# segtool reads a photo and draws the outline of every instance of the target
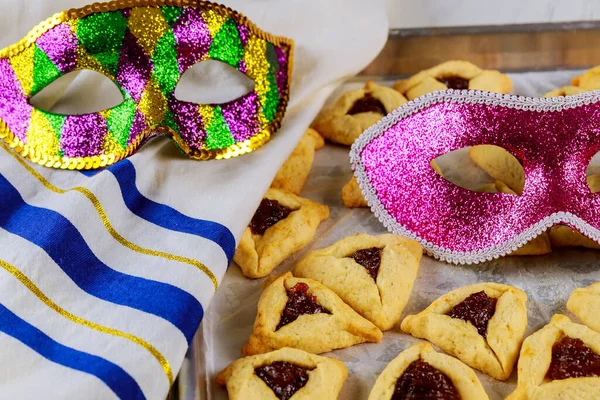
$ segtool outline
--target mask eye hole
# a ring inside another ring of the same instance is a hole
[[[600,151],[594,155],[589,164],[586,171],[586,176],[587,183],[592,193],[600,192]]]
[[[205,60],[197,63],[185,71],[175,89],[175,96],[178,100],[200,104],[222,104],[236,99],[248,93],[254,89],[254,82],[247,76],[241,72],[227,64],[219,61],[211,60]]]
[[[493,145],[479,145],[477,146],[467,147],[449,152],[438,157],[432,161],[432,168],[445,179],[457,186],[473,191],[495,193],[499,192],[509,194],[520,195],[523,190],[525,179],[524,169],[520,162],[504,148]]]
[[[68,115],[77,115],[94,113],[115,107],[124,101],[123,95],[116,84],[106,76],[98,72],[90,70],[82,70],[69,73],[57,79],[43,89],[31,98],[30,103],[35,107],[42,110],[54,113]]]

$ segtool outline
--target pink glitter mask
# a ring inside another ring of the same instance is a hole
[[[59,13],[38,25],[21,41],[0,51],[0,137],[25,158],[46,166],[67,169],[86,169],[104,167],[132,154],[149,138],[158,132],[168,134],[186,155],[195,159],[229,158],[252,151],[264,144],[279,127],[287,106],[292,65],[293,42],[286,38],[274,36],[260,30],[245,17],[219,4],[196,0],[118,0]],[[123,96],[123,102],[115,107],[95,113],[80,115],[61,115],[37,109],[30,102],[31,97],[65,74],[85,69],[101,72],[117,85]],[[175,96],[175,89],[183,73],[194,64],[206,60],[215,60],[230,65],[254,81],[254,89],[239,98],[223,104],[198,104],[178,100]]]
[[[600,244],[600,193],[592,193],[586,182],[586,169],[591,159],[600,149],[600,91],[559,98],[529,98],[475,91],[457,91],[449,90],[426,95],[405,104],[365,131],[351,148],[351,162],[362,191],[375,214],[390,231],[419,240],[428,252],[437,258],[454,263],[477,263],[508,254],[557,223],[568,225]],[[457,186],[438,175],[430,165],[430,161],[445,153],[465,147],[484,144],[501,146],[517,158],[524,168],[525,184],[521,195],[474,192]]]

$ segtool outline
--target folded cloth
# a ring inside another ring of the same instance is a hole
[[[104,170],[81,172],[49,169],[24,161],[4,145],[0,146],[0,369],[0,397],[14,399],[111,399],[164,399],[188,347],[233,256],[236,244],[272,179],[334,87],[363,68],[381,49],[387,37],[387,19],[384,1],[336,0],[250,1],[226,2],[231,7],[246,15],[263,30],[295,39],[296,43],[291,98],[283,125],[272,141],[254,153],[223,161],[193,161],[181,155],[169,139],[155,139],[134,155]],[[0,2],[0,45],[7,46],[23,37],[32,27],[55,12],[87,4],[80,0],[26,0],[18,2]],[[70,102],[85,107],[97,100],[98,77],[82,74],[63,81],[54,92],[45,93],[44,104],[56,104],[60,93],[65,92],[61,104]],[[225,72],[209,67],[210,79],[203,79],[192,92],[226,94],[237,89]]]

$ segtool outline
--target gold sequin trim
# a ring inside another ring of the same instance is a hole
[[[144,131],[121,153],[96,156],[71,158],[56,156],[44,156],[42,151],[34,146],[28,146],[12,133],[4,121],[0,120],[0,139],[4,140],[9,146],[22,156],[34,162],[44,166],[71,170],[94,169],[105,167],[131,155],[138,148],[140,143],[153,132],[161,132],[169,134],[177,143],[191,158],[200,160],[221,159],[227,159],[251,152],[262,146],[269,141],[273,133],[279,129],[289,100],[289,87],[291,83],[294,52],[294,43],[291,39],[280,36],[275,36],[260,29],[245,16],[221,4],[198,0],[116,0],[111,2],[101,3],[96,3],[77,9],[73,9],[58,13],[37,25],[22,39],[16,43],[0,50],[0,58],[11,58],[23,52],[34,44],[39,37],[50,29],[63,22],[76,23],[76,21],[93,13],[114,11],[126,8],[139,7],[159,7],[163,6],[192,7],[219,13],[235,20],[240,24],[246,26],[257,38],[265,40],[285,49],[289,54],[287,75],[289,83],[283,92],[273,121],[258,134],[246,141],[234,144],[226,148],[213,150],[203,149],[192,151],[172,129],[164,127]]]
[[[169,385],[173,384],[173,374],[171,366],[165,357],[154,347],[143,339],[131,334],[114,329],[103,325],[97,324],[93,322],[77,316],[64,309],[55,303],[47,296],[24,274],[14,266],[0,259],[0,266],[16,278],[25,286],[41,301],[47,306],[62,316],[78,324],[97,331],[126,339],[142,347],[152,354],[152,355],[161,365],[169,381]]]
[[[161,251],[144,248],[131,242],[126,239],[115,230],[108,217],[101,203],[95,195],[85,187],[77,186],[66,190],[56,186],[51,183],[23,160],[7,149],[5,145],[0,142],[0,146],[12,156],[29,172],[48,189],[55,193],[62,194],[72,191],[76,191],[84,195],[94,206],[105,228],[114,239],[124,246],[136,252],[143,254],[162,258],[173,261],[181,262],[195,267],[209,277],[213,284],[215,292],[218,288],[218,280],[211,270],[202,263],[196,260],[186,257],[179,256]]]

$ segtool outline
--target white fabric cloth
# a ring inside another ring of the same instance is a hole
[[[232,160],[200,162],[184,158],[169,139],[155,139],[115,169],[94,174],[48,169],[25,161],[26,166],[13,154],[0,147],[0,176],[16,195],[0,198],[0,373],[0,399],[96,399],[125,398],[80,365],[111,375],[106,379],[133,379],[147,399],[164,399],[170,387],[160,359],[169,363],[173,376],[177,374],[190,340],[171,321],[127,305],[129,300],[165,308],[181,324],[191,323],[187,307],[197,301],[206,310],[214,294],[213,282],[197,267],[202,262],[220,281],[229,263],[223,246],[227,239],[208,240],[191,228],[182,228],[199,220],[214,221],[232,233],[236,244],[274,175],[336,85],[361,70],[379,52],[387,37],[387,19],[384,1],[336,0],[242,1],[225,3],[246,15],[263,30],[295,39],[295,54],[291,97],[283,126],[270,143],[258,151]],[[88,4],[84,1],[0,0],[0,45],[4,47],[20,39],[39,22],[59,11]],[[111,100],[95,94],[112,85],[89,73],[66,78],[36,104],[57,105],[56,109],[67,109],[71,106],[90,108]],[[240,92],[239,82],[212,65],[204,71],[212,77],[184,93],[221,96]],[[164,283],[182,290],[175,292],[149,286],[137,287],[133,277]],[[117,274],[111,284],[98,279],[92,263]],[[115,292],[128,294],[121,303],[108,299]],[[57,103],[59,93],[64,92],[62,101]],[[62,364],[56,362],[57,353],[62,358]],[[69,368],[69,362],[82,362]],[[187,299],[183,305],[176,299]],[[64,267],[71,264],[69,274]]]

